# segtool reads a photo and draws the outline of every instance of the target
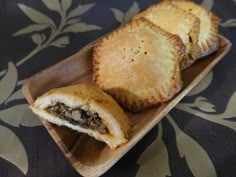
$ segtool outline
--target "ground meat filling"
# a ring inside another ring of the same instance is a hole
[[[57,103],[56,105],[48,107],[46,110],[48,112],[57,116],[62,119],[69,121],[71,124],[75,125],[79,125],[80,127],[94,129],[92,130],[96,130],[102,134],[108,133],[108,130],[106,126],[102,123],[101,119],[98,114],[99,113],[93,113],[90,111],[86,111],[80,108],[71,108],[62,103]]]

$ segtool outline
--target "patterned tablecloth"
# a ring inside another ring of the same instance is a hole
[[[0,177],[75,177],[80,176],[72,167],[65,158],[46,130],[39,121],[31,112],[26,101],[23,97],[21,90],[22,85],[25,79],[55,63],[75,53],[88,43],[109,32],[130,20],[133,15],[159,1],[149,0],[126,1],[114,0],[109,1],[103,0],[40,0],[0,0],[0,50],[1,54],[0,65]],[[236,171],[236,64],[236,55],[234,44],[229,54],[153,129],[126,155],[103,176],[109,177],[125,177],[163,177],[167,176],[180,177],[236,177]],[[236,42],[236,0],[222,1],[204,0],[196,2],[210,9],[218,15],[220,20],[220,33],[230,39],[232,43]]]

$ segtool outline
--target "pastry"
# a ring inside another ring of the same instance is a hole
[[[61,126],[65,126],[75,130],[79,132],[85,133],[93,137],[98,140],[106,143],[112,149],[114,149],[123,143],[127,142],[128,132],[130,127],[129,125],[129,121],[126,115],[120,107],[114,100],[112,97],[104,92],[99,88],[91,84],[80,84],[54,89],[37,98],[35,102],[30,107],[34,113],[54,124]]]
[[[135,112],[139,112],[147,108],[169,100],[182,88],[182,82],[179,65],[179,59],[184,52],[185,48],[180,38],[176,35],[171,34],[165,31],[143,18],[138,18],[140,19],[134,20],[118,29],[96,43],[93,55],[93,82],[101,88],[113,96],[117,102],[130,111]]]
[[[198,40],[198,44],[199,48],[196,56],[197,58],[201,58],[210,54],[217,50],[218,50],[219,46],[218,29],[218,17],[215,15],[210,11],[201,6],[196,4],[196,3],[189,1],[182,1],[176,0],[178,1],[172,1],[173,4],[179,7],[184,10],[188,11],[197,16],[200,20],[200,28]]]
[[[172,3],[167,1],[164,1],[156,5],[154,5],[139,14],[138,14],[133,18],[136,19],[142,17],[146,18],[148,20],[163,29],[173,34],[175,34],[179,35],[183,42],[186,48],[185,52],[183,56],[180,60],[180,65],[181,69],[184,69],[190,66],[196,59],[196,52],[198,47],[197,44],[199,32],[200,20],[194,15],[178,7],[173,5]]]

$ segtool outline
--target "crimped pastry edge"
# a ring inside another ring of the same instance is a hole
[[[147,14],[158,6],[158,7],[162,8],[166,8],[168,6],[172,6],[170,7],[174,8],[181,13],[185,12],[184,13],[186,18],[191,19],[190,21],[193,21],[193,24],[190,30],[189,34],[189,38],[193,39],[192,40],[192,42],[190,42],[190,46],[189,46],[191,50],[190,49],[189,53],[183,53],[183,54],[180,60],[180,66],[181,70],[185,69],[195,62],[197,58],[196,59],[197,54],[198,44],[198,39],[200,28],[200,19],[196,16],[193,14],[178,7],[172,3],[171,2],[170,0],[167,0],[151,6],[149,8],[142,12],[136,15],[135,15],[133,19],[136,19],[141,17],[145,18],[146,14]],[[176,33],[175,35],[177,35]]]
[[[209,10],[205,8],[201,7],[206,10],[210,17],[211,23],[212,23],[211,28],[211,32],[209,34],[209,38],[205,43],[199,44],[200,50],[200,52],[197,57],[198,59],[209,55],[210,54],[211,54],[219,49],[220,45],[218,33],[218,17],[213,13]]]
[[[176,51],[176,56],[182,56],[182,54],[185,49],[184,45],[179,37],[179,36],[169,33],[160,28],[144,18],[140,18],[136,20],[134,20],[109,34],[105,37],[98,41],[95,45],[93,55],[93,82],[104,90],[106,91],[114,97],[117,102],[127,109],[132,112],[139,112],[144,110],[145,109],[166,101],[170,99],[181,89],[183,84],[182,81],[179,66],[179,62],[178,64],[179,59],[178,57],[174,58],[176,61],[175,71],[174,71],[172,79],[172,86],[170,86],[170,91],[174,93],[171,95],[165,96],[166,89],[162,88],[159,92],[156,91],[157,95],[146,99],[147,100],[128,100],[127,98],[120,94],[115,92],[110,92],[103,87],[102,81],[99,80],[100,75],[99,74],[99,60],[100,56],[99,52],[99,48],[104,45],[104,43],[108,41],[116,35],[117,35],[122,32],[130,29],[142,26],[142,25],[147,26],[158,33],[167,37],[167,40],[171,42]]]
[[[199,5],[192,1],[186,0],[163,0],[166,1],[171,1],[176,2],[181,1],[193,4],[194,5],[205,10],[207,13],[210,19],[212,25],[211,26],[210,32],[209,35],[209,39],[205,41],[205,43],[198,44],[198,49],[196,53],[196,58],[198,59],[202,58],[211,54],[219,49],[219,44],[218,27],[218,18],[213,12],[206,8],[200,5]]]

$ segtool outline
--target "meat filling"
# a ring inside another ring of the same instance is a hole
[[[90,111],[86,111],[80,108],[71,108],[62,103],[57,103],[56,105],[48,107],[46,110],[48,112],[57,116],[62,119],[69,121],[71,124],[75,125],[79,125],[79,126],[87,129],[89,128],[95,130],[96,130],[102,134],[108,133],[108,130],[106,126],[102,123],[101,119],[98,114],[99,113],[93,113]]]

